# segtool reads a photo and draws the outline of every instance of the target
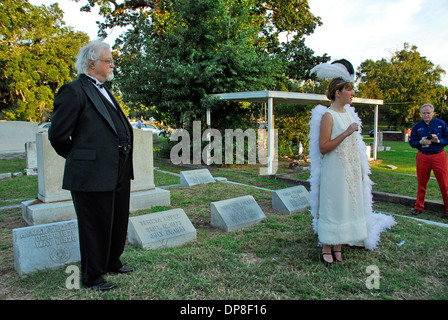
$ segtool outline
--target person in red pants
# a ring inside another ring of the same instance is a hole
[[[445,211],[441,217],[448,219],[448,170],[447,155],[444,148],[448,143],[448,127],[444,121],[433,117],[434,113],[434,108],[432,104],[427,103],[422,105],[420,109],[422,120],[415,124],[412,129],[409,141],[410,146],[418,149],[416,160],[417,177],[418,181],[417,200],[411,215],[417,215],[421,213],[424,208],[424,202],[426,193],[426,189],[430,176],[431,170],[433,171],[438,183],[442,196],[445,208]]]

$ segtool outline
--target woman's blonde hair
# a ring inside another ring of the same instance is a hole
[[[326,94],[326,96],[329,100],[334,101],[335,97],[336,91],[342,91],[344,88],[350,90],[354,88],[354,86],[352,82],[348,82],[344,80],[341,78],[334,78],[336,79],[332,79],[328,86]]]

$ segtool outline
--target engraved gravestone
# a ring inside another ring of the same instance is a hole
[[[37,175],[38,168],[37,157],[37,152],[36,141],[30,141],[25,143],[26,159],[26,166],[25,171],[26,175]]]
[[[128,239],[131,244],[137,247],[148,249],[155,249],[179,246],[185,243],[195,240],[197,232],[183,209],[179,208],[161,212],[132,217],[129,219],[128,234]]]
[[[199,184],[213,183],[216,181],[215,180],[211,174],[208,169],[196,169],[198,170],[194,170],[182,171],[180,173],[180,185],[188,187],[193,186]]]
[[[309,193],[303,185],[301,185],[292,187],[279,190],[273,191],[272,196],[272,207],[276,210],[286,214],[291,214],[303,211],[309,208]]]
[[[38,270],[57,268],[65,264],[74,263],[80,261],[80,253],[78,237],[78,227],[77,220],[71,220],[69,221],[59,222],[42,225],[13,229],[14,262],[16,271],[20,274],[32,273]]]
[[[243,196],[241,197],[235,198],[214,202],[211,203],[211,225],[222,229],[227,232],[235,231],[235,230],[253,225],[260,222],[266,218],[265,215],[253,197],[254,196]]]

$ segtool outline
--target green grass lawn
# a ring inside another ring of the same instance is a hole
[[[385,147],[389,147],[392,149],[389,151],[381,151],[377,153],[377,158],[384,161],[383,163],[376,165],[371,166],[372,170],[376,170],[383,171],[406,174],[416,174],[416,163],[415,158],[417,153],[417,149],[411,148],[407,142],[400,142],[384,141],[383,144]],[[386,167],[389,165],[393,165],[397,167],[397,169],[390,169]]]
[[[257,174],[258,170],[242,166],[230,168],[210,168],[213,176],[224,176],[229,180],[246,184],[241,185],[219,182],[212,184],[170,188],[171,206],[153,208],[132,213],[138,215],[175,208],[183,208],[197,230],[197,239],[180,247],[160,250],[144,250],[128,245],[122,258],[125,262],[136,267],[136,271],[128,275],[108,275],[106,279],[118,285],[118,289],[105,293],[100,293],[87,289],[67,289],[65,284],[68,276],[64,268],[38,272],[21,279],[13,269],[12,227],[24,226],[20,209],[0,210],[0,299],[91,300],[115,299],[132,300],[303,300],[353,299],[358,300],[404,300],[415,299],[432,300],[448,298],[448,254],[445,246],[448,241],[448,229],[407,218],[408,208],[396,204],[376,203],[374,209],[395,215],[398,224],[382,235],[379,248],[373,251],[352,247],[343,247],[345,261],[330,269],[325,268],[319,260],[320,250],[317,246],[317,236],[313,233],[309,211],[288,216],[275,211],[271,207],[271,192],[250,186],[278,189],[289,186],[273,179],[268,179]],[[210,202],[249,194],[253,196],[267,216],[265,222],[230,233],[226,233],[210,226]],[[35,177],[19,177],[0,182],[0,199],[35,197],[37,192],[37,182]],[[157,186],[179,184],[179,176],[155,170],[155,182]],[[408,177],[400,172],[392,173],[386,170],[374,169],[377,179],[393,185],[391,177]],[[372,265],[379,272],[379,289],[369,288]],[[165,171],[176,173],[186,169],[155,161],[155,166]],[[16,189],[14,195],[9,192],[11,188]]]

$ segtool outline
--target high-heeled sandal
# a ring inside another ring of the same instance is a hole
[[[325,260],[324,257],[324,255],[329,255],[333,256],[332,255],[331,251],[330,253],[326,253],[322,252],[320,255],[321,260],[327,268],[331,267],[334,261],[330,262]]]
[[[342,253],[341,251],[334,251],[332,250],[333,261],[336,262],[341,262],[344,260],[337,259],[335,255],[335,253],[339,253],[343,254]]]

